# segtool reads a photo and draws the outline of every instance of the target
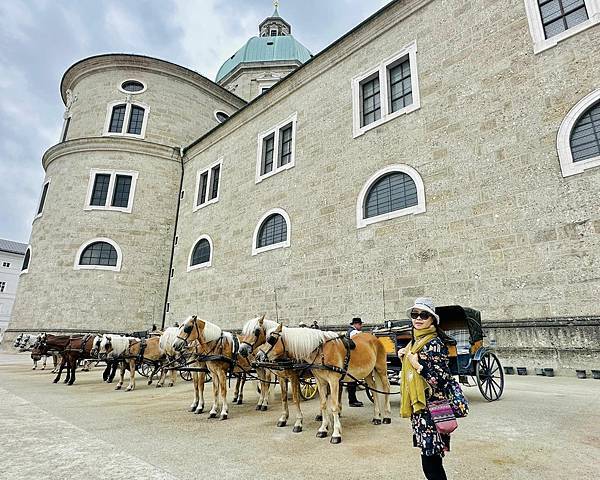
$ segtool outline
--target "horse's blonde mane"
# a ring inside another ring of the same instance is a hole
[[[322,344],[331,339],[339,337],[339,333],[330,331],[323,331],[309,328],[293,327],[283,327],[281,337],[285,344],[285,348],[294,359],[305,359]]]
[[[257,328],[260,328],[260,319],[264,317],[260,316],[262,317],[257,317],[246,322],[242,330],[242,335],[252,335]],[[263,325],[265,332],[272,331],[277,327],[278,323],[270,320],[264,319],[263,321]]]
[[[178,336],[179,328],[177,327],[168,327],[164,331],[160,337],[159,343],[159,347],[160,351],[166,353],[167,355],[174,356],[176,355],[173,345]]]
[[[220,338],[222,334],[222,329],[218,326],[210,322],[203,320],[205,324],[203,329],[204,341],[208,342],[216,340]]]

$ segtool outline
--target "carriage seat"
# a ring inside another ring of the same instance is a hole
[[[470,338],[470,334],[469,330],[465,329],[457,329],[455,330],[447,330],[445,333],[449,336],[456,342],[456,346],[457,354],[469,354],[471,346]]]

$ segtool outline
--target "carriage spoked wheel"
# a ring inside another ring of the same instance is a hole
[[[152,366],[146,363],[142,363],[142,364],[136,366],[136,369],[139,374],[145,377],[149,377],[152,372]]]
[[[184,381],[191,381],[192,379],[192,372],[190,371],[179,371],[179,373],[181,377]]]
[[[491,352],[486,352],[477,363],[476,370],[476,376],[478,388],[485,399],[490,402],[499,399],[503,392],[504,386],[504,373],[499,360],[495,354]]]
[[[309,377],[301,380],[300,385],[300,395],[304,401],[313,399],[316,395],[318,391],[317,385],[316,381],[314,377]]]

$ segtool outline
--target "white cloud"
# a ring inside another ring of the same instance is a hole
[[[31,10],[27,8],[27,3],[3,1],[0,4],[0,31],[2,35],[12,39],[22,41],[27,39],[27,35],[26,30],[31,28],[34,24],[34,19]]]
[[[121,47],[124,52],[127,49],[134,51],[140,48],[140,45],[146,45],[147,41],[145,31],[142,24],[132,15],[120,6],[111,3],[107,7],[105,17],[105,27],[113,42]]]

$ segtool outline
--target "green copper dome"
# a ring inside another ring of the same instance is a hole
[[[308,61],[312,56],[309,50],[300,43],[291,35],[277,36],[252,37],[247,43],[222,65],[217,74],[216,81],[218,82],[231,72],[239,65],[245,63],[280,61],[297,61],[301,63]]]

